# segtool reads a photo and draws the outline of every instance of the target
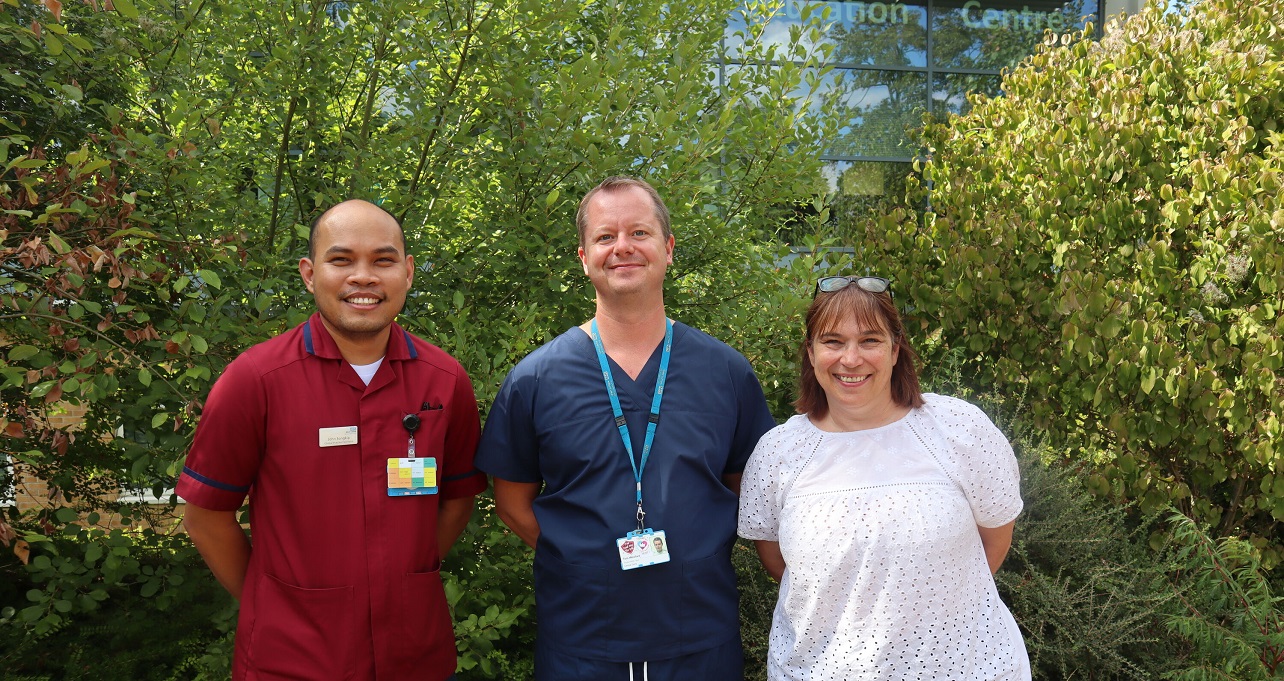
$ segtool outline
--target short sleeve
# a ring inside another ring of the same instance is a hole
[[[741,483],[737,533],[744,538],[754,540],[779,541],[779,529],[784,500],[784,455],[786,426],[780,426],[765,434],[759,441],[746,465]]]
[[[535,377],[521,374],[523,368],[520,364],[506,378],[488,414],[478,450],[476,464],[483,471],[493,477],[512,482],[539,482],[543,479],[539,468],[538,441],[533,415]]]
[[[239,509],[257,475],[262,458],[265,439],[264,389],[250,357],[242,355],[229,364],[212,389],[206,401],[182,472],[176,487],[176,494],[186,502],[202,508],[219,511],[233,511]]]
[[[441,498],[447,499],[473,496],[485,490],[487,483],[485,475],[476,468],[474,459],[478,446],[481,428],[479,414],[473,387],[465,371],[461,366],[455,376],[455,382],[451,405],[450,421],[444,443],[445,462],[443,467],[440,491]]]
[[[931,403],[937,422],[950,446],[950,456],[957,480],[969,502],[976,522],[981,527],[999,527],[1015,520],[1023,508],[1020,492],[1020,473],[1017,459],[1007,438],[980,408],[961,400],[937,397]]]
[[[747,360],[740,356],[739,360],[740,374],[735,384],[737,399],[737,423],[732,444],[732,448],[724,474],[734,474],[744,472],[746,464],[763,434],[775,427],[776,423],[771,413],[760,384]]]

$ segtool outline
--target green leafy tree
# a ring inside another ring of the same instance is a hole
[[[1284,288],[1284,206],[1280,202],[1282,112],[1284,108],[1284,3],[1204,0],[1178,15],[1155,3],[1093,41],[1080,36],[1056,40],[1003,78],[1004,98],[974,97],[971,113],[927,127],[930,158],[921,165],[931,210],[920,220],[903,210],[868,228],[857,257],[902,281],[922,329],[938,333],[940,351],[963,350],[979,382],[997,392],[1030,395],[1033,421],[1068,458],[1087,464],[1089,488],[1101,496],[1136,500],[1146,513],[1174,504],[1221,535],[1242,535],[1264,552],[1266,566],[1284,558],[1279,529],[1284,518],[1284,476],[1280,476],[1284,346],[1281,292]]]
[[[6,506],[2,530],[12,527],[32,555],[0,560],[6,582],[21,585],[0,613],[0,626],[22,626],[38,637],[61,631],[113,599],[144,598],[160,611],[188,601],[207,576],[169,516],[150,505],[115,500],[122,486],[164,496],[178,472],[208,388],[236,353],[301,321],[312,307],[295,273],[310,221],[325,207],[349,196],[376,200],[404,219],[409,249],[421,266],[402,322],[463,361],[485,406],[510,366],[540,343],[591,314],[591,294],[576,262],[573,214],[578,196],[609,174],[642,175],[659,187],[673,211],[678,248],[669,291],[671,313],[743,347],[769,376],[793,361],[788,322],[778,311],[802,301],[798,276],[776,276],[777,249],[762,244],[782,206],[812,201],[818,184],[816,154],[826,121],[800,106],[825,74],[814,25],[798,25],[783,43],[766,39],[767,4],[747,6],[742,39],[752,63],[718,81],[712,63],[734,1],[662,5],[587,2],[238,4],[156,0],[60,5],[7,0],[0,7],[0,34],[26,65],[3,78],[0,102],[13,111],[0,138],[0,412],[3,450],[55,493],[45,508],[25,514]],[[447,566],[464,674],[476,677],[518,675],[529,666],[530,604],[525,552],[484,508]],[[791,386],[764,379],[779,402]],[[112,87],[88,87],[91,71]],[[48,126],[52,114],[74,122]]]

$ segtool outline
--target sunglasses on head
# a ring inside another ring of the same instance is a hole
[[[864,276],[831,276],[821,278],[817,281],[816,290],[813,297],[822,292],[831,293],[839,291],[852,284],[868,292],[877,294],[885,292],[894,297],[890,290],[890,280],[882,277]]]

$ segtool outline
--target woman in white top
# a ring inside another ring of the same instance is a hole
[[[999,598],[993,577],[1010,547],[1014,522],[1022,508],[1017,463],[1007,439],[978,408],[955,398],[921,393],[914,364],[917,357],[908,343],[886,279],[875,277],[829,277],[822,279],[807,313],[797,414],[761,438],[743,475],[738,534],[754,541],[765,569],[781,584],[770,637],[768,675],[772,681],[932,680],[1030,680],[1028,657],[1016,622]]]

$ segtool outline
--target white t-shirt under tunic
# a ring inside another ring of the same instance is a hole
[[[1017,462],[1005,437],[979,408],[957,399],[927,393],[924,406],[881,428],[845,433],[822,432],[804,415],[795,416],[762,437],[749,461],[743,477],[738,533],[748,539],[778,541],[786,564],[771,631],[767,674],[772,681],[947,680],[1024,681],[1030,679],[1029,663],[1020,630],[996,591],[976,526],[999,527],[1014,520],[1022,509]]]

